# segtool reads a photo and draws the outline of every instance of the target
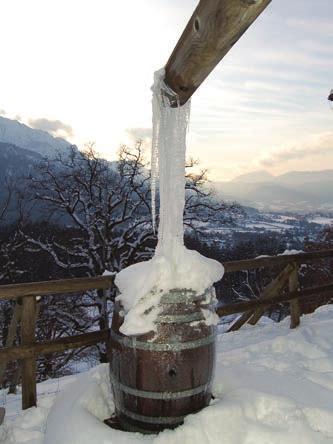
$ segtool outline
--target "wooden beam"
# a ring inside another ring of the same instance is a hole
[[[296,328],[300,323],[301,312],[299,300],[295,299],[290,301],[290,313],[291,321],[290,328]],[[289,292],[293,292],[299,290],[299,266],[296,264],[294,264],[294,269],[289,277]]]
[[[69,279],[55,280],[20,284],[4,285],[0,285],[0,299],[16,299],[20,297],[35,296],[42,296],[50,294],[62,294],[71,293],[96,289],[109,289],[113,284],[114,280],[114,276],[99,276],[95,277],[77,278]]]
[[[294,269],[294,265],[288,264],[279,274],[277,277],[266,286],[261,294],[260,293],[259,299],[263,300],[271,298],[278,295],[283,289],[287,285],[290,276]],[[249,324],[256,325],[266,310],[262,308],[257,308],[249,321]],[[293,288],[292,291],[297,289]]]
[[[59,295],[95,289],[107,289],[114,285],[114,276],[98,276],[92,277],[67,279],[39,282],[4,285],[0,285],[0,300],[7,299],[13,299],[22,298],[30,296]],[[310,262],[317,260],[329,258],[333,258],[333,249],[328,250],[324,250],[308,253],[303,253],[292,255],[272,256],[236,261],[227,262],[223,263],[226,273],[266,267],[272,267],[280,265],[286,265],[291,262],[299,264]]]
[[[320,293],[322,294],[333,293],[333,284],[328,284],[328,285],[312,287],[299,291],[295,291],[279,296],[265,300],[261,300],[249,301],[232,304],[230,304],[217,308],[216,312],[220,317],[229,315],[231,314],[240,313],[255,309],[259,307],[267,308],[272,305],[274,305],[279,303],[288,302],[297,298],[302,299],[309,297],[312,297]]]
[[[11,347],[0,349],[0,358],[1,362],[7,362],[12,360],[27,359],[40,355],[52,353],[57,353],[72,349],[95,345],[101,342],[105,342],[109,336],[109,330],[96,331],[69,337],[65,337],[50,341],[46,341],[28,345],[23,345],[16,347]]]
[[[278,265],[286,265],[293,262],[294,263],[301,264],[317,260],[329,258],[333,258],[333,248],[328,250],[321,250],[313,252],[306,253],[302,253],[290,255],[270,256],[236,261],[232,261],[224,263],[225,272],[227,273],[260,268],[277,266]]]
[[[249,311],[245,311],[231,326],[227,331],[228,332],[236,331],[238,330],[250,319],[254,312],[255,311],[251,310]]]
[[[19,324],[21,320],[22,310],[22,302],[21,300],[19,304],[18,302],[20,301],[16,301],[10,323],[8,328],[8,332],[5,343],[5,347],[12,347],[15,341],[17,335],[17,331],[18,325]],[[0,385],[2,385],[5,372],[7,366],[7,362],[1,360],[0,365]]]
[[[168,86],[177,93],[181,105],[186,102],[220,61],[224,57],[250,26],[269,4],[272,0],[201,0],[182,34],[165,67],[165,80]]]
[[[36,371],[36,357],[30,357],[22,360],[22,409],[27,409],[31,407],[36,406],[37,400]],[[23,302],[21,324],[21,338],[23,346],[33,347],[35,340],[36,309],[36,296],[31,296],[24,299]]]
[[[263,291],[258,298],[262,299],[266,299],[272,297],[286,285],[289,275],[293,269],[291,265],[287,265],[277,277],[265,287]],[[265,309],[261,308],[257,308],[257,309],[244,312],[229,329],[228,331],[234,331],[239,330],[248,320],[251,325],[255,325],[259,320],[264,313]]]

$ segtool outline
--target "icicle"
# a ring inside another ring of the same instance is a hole
[[[187,250],[184,244],[183,216],[185,203],[185,170],[186,138],[190,112],[190,100],[181,107],[174,92],[164,84],[165,73],[163,69],[156,72],[154,77],[153,94],[153,133],[152,142],[151,175],[152,215],[154,231],[156,222],[156,195],[157,179],[159,184],[159,218],[158,241],[154,256],[151,260],[135,264],[123,270],[117,274],[115,282],[121,293],[116,299],[121,301],[125,311],[125,317],[124,322],[120,328],[121,333],[128,335],[142,334],[157,329],[156,318],[160,310],[159,302],[163,294],[173,289],[191,289],[199,294],[203,293],[223,276],[223,266],[216,261],[202,256],[194,250]],[[170,107],[170,99],[178,103],[177,107]]]
[[[159,125],[160,119],[159,112],[160,108],[158,102],[157,93],[154,92],[152,104],[153,106],[153,128],[152,137],[151,160],[151,206],[152,220],[153,230],[155,234],[156,228],[156,189],[158,177],[158,149],[159,129]],[[154,91],[154,85],[151,89]]]
[[[178,96],[164,83],[165,72],[163,68],[154,74],[153,96],[153,127],[151,173],[152,215],[154,230],[156,217],[156,193],[157,177],[159,177],[160,195],[160,211],[159,242],[158,251],[168,245],[170,253],[175,241],[183,245],[183,214],[185,199],[185,166],[186,136],[190,113],[190,100],[183,107],[171,108],[168,98],[172,98],[179,103]],[[157,174],[157,165],[159,170]]]

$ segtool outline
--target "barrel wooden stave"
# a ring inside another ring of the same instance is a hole
[[[140,431],[157,431],[167,428],[172,428],[182,423],[183,416],[200,410],[209,404],[211,397],[211,383],[213,375],[215,360],[214,327],[208,326],[203,322],[198,321],[183,323],[171,323],[169,316],[191,316],[201,313],[201,307],[205,307],[205,299],[184,304],[163,304],[160,316],[167,319],[166,323],[161,322],[157,328],[157,333],[151,333],[134,338],[123,335],[118,331],[123,321],[123,311],[119,303],[116,304],[112,325],[112,332],[109,346],[111,379],[117,416],[125,429],[129,430],[134,428]],[[164,347],[168,350],[154,350],[154,347]],[[187,347],[190,343],[190,348],[177,350],[177,347]],[[155,395],[158,399],[152,399]]]

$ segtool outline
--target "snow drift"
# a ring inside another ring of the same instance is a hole
[[[113,430],[104,425],[103,420],[113,412],[113,403],[110,390],[107,365],[99,366],[87,373],[78,375],[73,383],[67,383],[57,396],[46,394],[50,389],[50,381],[40,384],[38,388],[41,393],[39,406],[8,418],[0,430],[0,440],[1,444],[86,444],[132,444],[143,443],[166,444],[221,444],[294,444],[298,442],[305,444],[328,444],[333,442],[333,306],[325,306],[317,310],[314,314],[303,317],[301,326],[295,330],[289,330],[289,318],[278,324],[270,324],[260,327],[248,327],[239,331],[218,336],[217,347],[217,366],[213,392],[216,398],[209,407],[194,415],[187,416],[183,425],[172,431],[165,431],[155,436],[146,436]],[[8,397],[9,406],[15,397]],[[60,382],[54,381],[56,387]]]

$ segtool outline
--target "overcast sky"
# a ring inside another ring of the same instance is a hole
[[[0,85],[0,113],[10,118],[19,118],[30,125],[64,136],[81,147],[86,142],[95,141],[98,150],[109,159],[114,158],[120,143],[131,143],[137,136],[146,139],[148,149],[151,124],[151,85],[154,71],[164,65],[197,3],[193,0],[79,0],[2,0],[0,22],[1,56]],[[211,179],[228,180],[240,174],[264,168],[276,175],[291,170],[313,170],[333,168],[333,112],[328,108],[327,96],[333,85],[333,0],[273,0],[269,7],[239,41],[196,93],[192,101],[192,113],[188,146],[189,154],[200,159],[202,165],[209,168]]]

